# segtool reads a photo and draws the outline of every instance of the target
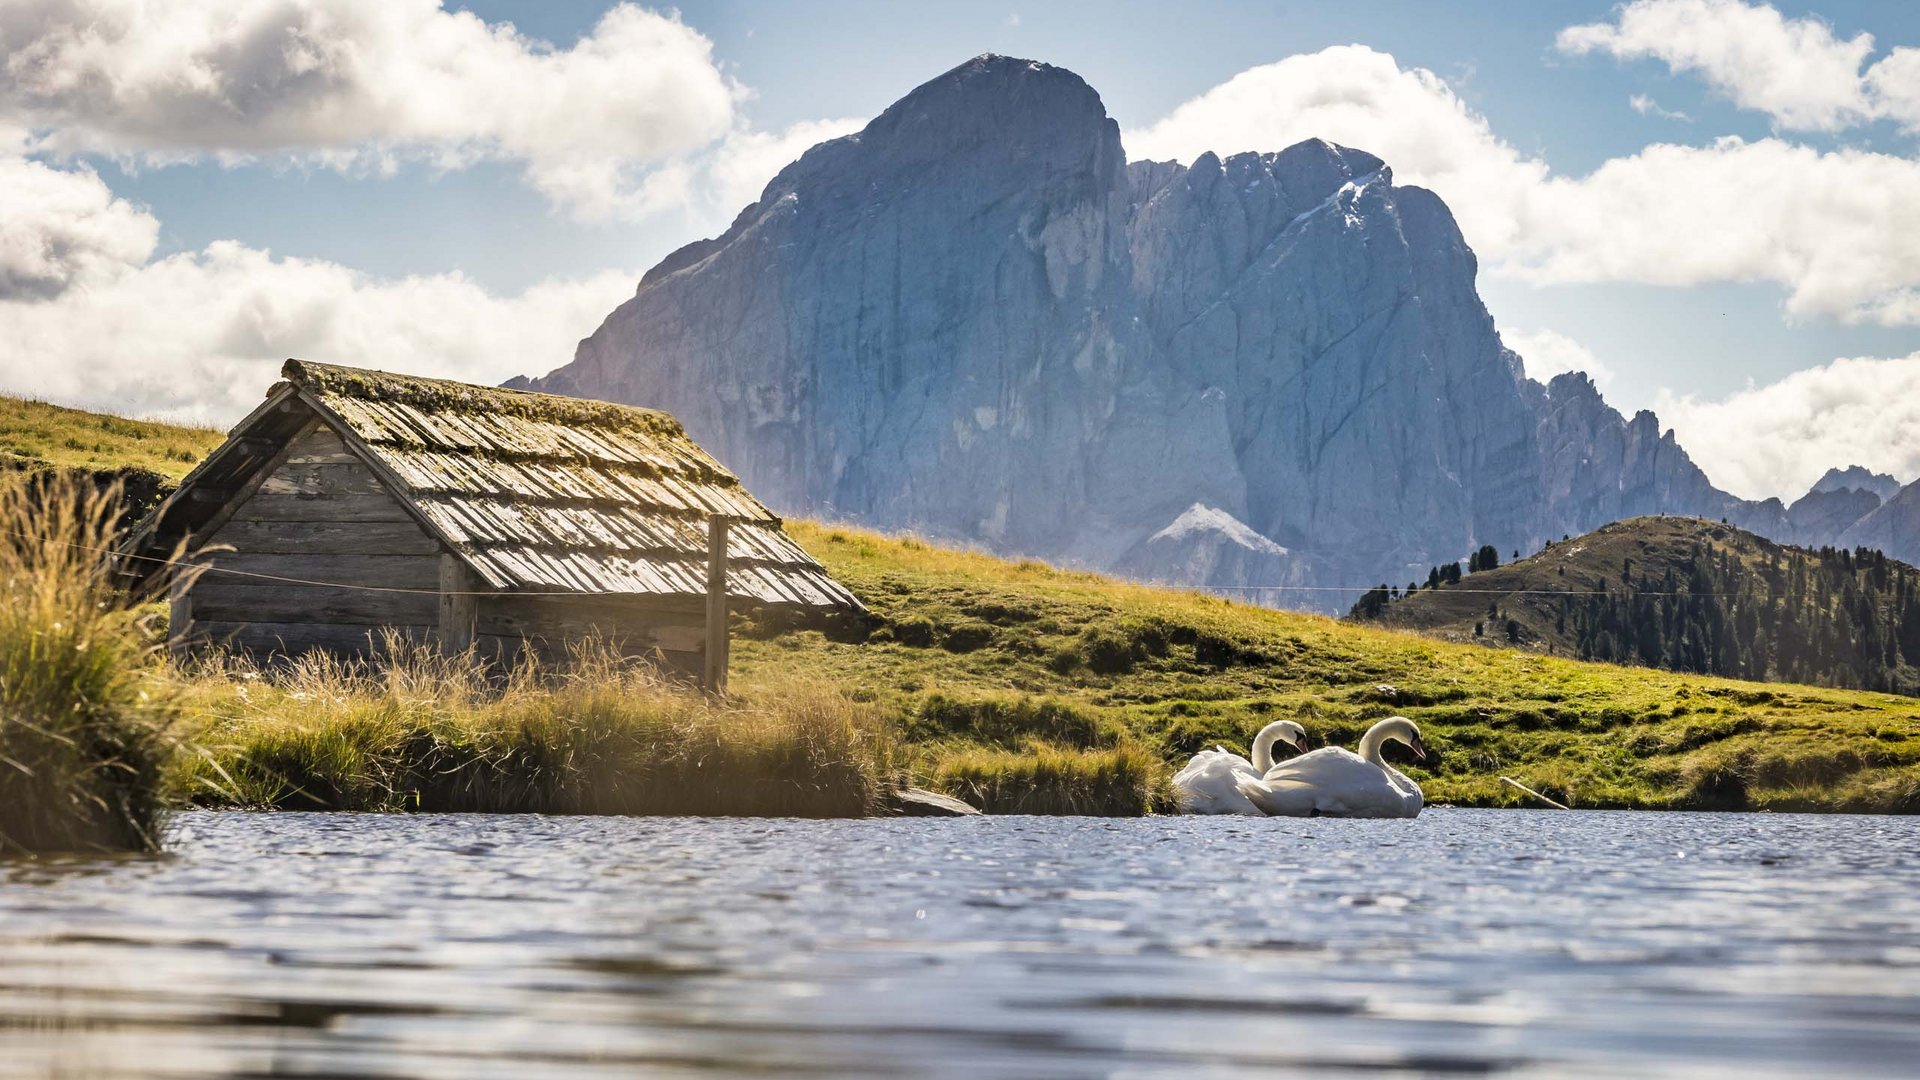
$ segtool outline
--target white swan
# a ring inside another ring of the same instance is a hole
[[[1182,812],[1197,814],[1240,814],[1258,816],[1263,813],[1235,786],[1240,778],[1257,780],[1273,767],[1272,748],[1276,742],[1285,742],[1303,753],[1306,749],[1306,733],[1299,723],[1282,719],[1266,725],[1254,738],[1251,761],[1218,747],[1200,752],[1171,780]]]
[[[1395,716],[1375,723],[1363,736],[1357,754],[1338,747],[1327,747],[1275,765],[1261,777],[1241,776],[1236,779],[1237,791],[1262,812],[1273,816],[1326,816],[1368,818],[1414,818],[1423,807],[1423,794],[1416,783],[1384,762],[1380,750],[1389,739],[1403,742],[1424,762],[1426,754],[1417,725],[1404,717]]]

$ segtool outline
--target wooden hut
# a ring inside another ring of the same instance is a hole
[[[380,630],[510,661],[529,648],[552,660],[571,642],[591,633],[715,684],[724,679],[726,607],[765,606],[831,613],[861,613],[859,601],[782,531],[780,521],[665,413],[634,407],[290,360],[265,400],[127,539],[120,565],[135,587],[153,588],[180,545],[209,571],[172,591],[173,641],[180,651],[215,643],[260,657],[322,650],[343,656],[363,653]]]

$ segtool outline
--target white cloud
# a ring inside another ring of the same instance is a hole
[[[158,224],[150,215],[115,197],[93,172],[82,170],[62,170],[0,151],[0,302],[11,298],[56,296],[77,283],[106,280],[146,261],[156,242]]]
[[[1790,502],[1806,491],[1829,466],[1858,464],[1909,482],[1920,475],[1920,353],[1897,359],[1852,358],[1797,372],[1766,386],[1748,388],[1716,402],[1660,391],[1655,409],[1690,454],[1718,486],[1749,499],[1777,495]]]
[[[1667,109],[1660,105],[1658,101],[1647,95],[1636,94],[1629,97],[1629,105],[1636,113],[1653,116],[1657,118],[1691,123],[1691,118],[1686,113]]]
[[[1526,374],[1531,378],[1543,383],[1560,374],[1577,371],[1586,373],[1596,385],[1604,389],[1612,380],[1614,372],[1584,345],[1558,332],[1548,329],[1521,330],[1502,328],[1500,334],[1504,344],[1522,358]]]
[[[1920,132],[1920,48],[1903,47],[1891,50],[1889,54],[1870,68],[1865,76],[1866,88],[1878,105],[1882,115],[1895,119],[1908,134]]]
[[[1534,282],[1633,281],[1675,286],[1724,281],[1772,281],[1786,287],[1790,314],[1920,325],[1920,161],[1851,149],[1822,152],[1775,138],[1750,142],[1728,137],[1697,147],[1661,144],[1606,162],[1585,177],[1553,176],[1544,161],[1518,153],[1436,75],[1420,68],[1402,70],[1392,57],[1360,46],[1341,46],[1250,69],[1180,106],[1164,120],[1125,135],[1131,157],[1191,159],[1206,151],[1276,150],[1317,136],[1378,154],[1393,168],[1397,180],[1431,187],[1449,203],[1468,240],[1494,273]]]
[[[1874,51],[1874,38],[1865,32],[1843,39],[1826,22],[1814,17],[1787,18],[1771,5],[1731,0],[1635,0],[1616,10],[1614,21],[1567,27],[1555,39],[1560,51],[1576,54],[1599,52],[1624,60],[1656,59],[1675,73],[1695,73],[1739,107],[1766,112],[1781,129],[1833,132],[1881,118],[1893,118],[1912,130],[1920,121],[1920,50],[1898,47],[1863,72],[1862,66]]]
[[[283,258],[233,242],[218,242],[200,252],[175,255],[70,289],[54,299],[0,301],[0,388],[72,404],[149,416],[230,422],[256,403],[286,356],[488,383],[516,374],[548,370],[571,359],[573,345],[631,293],[637,275],[611,270],[581,280],[544,282],[514,296],[498,297],[457,273],[379,281],[331,262]]]
[[[1308,138],[1321,138],[1376,154],[1388,163],[1398,179],[1432,187],[1446,199],[1475,247],[1494,252],[1512,247],[1519,239],[1517,209],[1546,178],[1546,165],[1526,159],[1493,135],[1486,121],[1459,99],[1439,76],[1420,68],[1402,70],[1391,55],[1351,44],[1299,55],[1247,70],[1183,104],[1159,122],[1123,135],[1130,158],[1191,160],[1206,152],[1276,151]]]
[[[680,206],[702,218],[751,202],[775,172],[813,143],[859,127],[853,120],[804,122],[775,133],[755,131],[733,111],[743,92],[714,69],[707,41],[672,18],[621,4],[575,46],[560,51],[424,0],[288,0],[276,3],[0,2],[0,389],[143,415],[228,421],[252,405],[287,355],[485,382],[565,364],[576,342],[631,293],[637,275],[617,269],[497,296],[457,272],[383,280],[328,261],[281,257],[232,241],[152,261],[160,224],[144,209],[119,198],[85,165],[56,162],[61,155],[99,153],[151,164],[213,156],[225,162],[315,162],[347,169],[380,168],[414,158],[449,168],[484,159],[522,161],[529,182],[581,215],[615,217]]]
[[[661,205],[676,205],[718,220],[723,228],[744,206],[755,201],[777,173],[815,144],[862,129],[865,120],[849,118],[799,122],[778,133],[752,130],[742,125],[704,153],[651,169],[640,186],[623,186],[617,173],[584,173],[575,175],[576,184],[566,197],[576,206],[590,207],[596,217],[635,217]]]
[[[1774,281],[1788,288],[1788,313],[1899,325],[1920,324],[1920,163],[1890,155],[1847,149],[1825,152],[1771,138],[1750,142],[1728,137],[1699,148],[1658,143],[1634,155],[1609,161],[1584,178],[1551,180],[1533,195],[1522,243],[1505,252],[1512,274],[1542,281],[1634,281],[1677,286],[1717,281]]]
[[[677,18],[623,3],[609,10],[587,36],[564,50],[428,0],[19,0],[0,7],[0,124],[39,132],[33,151],[47,155],[104,154],[154,164],[214,158],[226,163],[297,162],[382,171],[408,160],[455,168],[483,160],[519,161],[533,187],[584,216],[646,212],[678,188],[655,178],[652,166],[699,169],[701,156],[744,135],[735,109],[744,92],[715,66],[709,41]]]
[[[1873,48],[1872,35],[1863,33],[1847,40],[1837,37],[1830,26],[1815,18],[1786,19],[1775,8],[1730,0],[1635,0],[1616,10],[1616,22],[1568,26],[1555,38],[1560,51],[1576,54],[1603,52],[1621,59],[1660,59],[1674,72],[1695,72],[1741,107],[1768,112],[1783,127],[1804,130],[1835,130],[1867,119],[1874,111],[1861,83],[1860,67]]]

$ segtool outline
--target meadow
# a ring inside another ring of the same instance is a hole
[[[224,433],[214,428],[146,421],[87,411],[9,395],[0,395],[0,463],[29,468],[46,467],[95,471],[145,469],[177,481],[224,439]]]
[[[1398,713],[1421,724],[1430,758],[1401,764],[1435,804],[1527,806],[1506,775],[1576,808],[1920,812],[1920,699],[1564,660],[1297,614],[839,526],[790,521],[791,534],[869,605],[871,618],[810,625],[750,612],[735,615],[732,694],[711,700],[587,641],[569,666],[504,672],[390,641],[378,662],[303,661],[265,666],[217,656],[176,667],[164,656],[164,611],[117,595],[96,554],[112,540],[117,506],[80,475],[0,488],[0,848],[149,847],[168,806],[298,809],[853,816],[884,811],[899,785],[931,787],[996,813],[1133,815],[1172,810],[1169,775],[1195,751],[1218,744],[1244,752],[1258,727],[1280,717],[1303,722],[1315,744],[1353,745],[1371,722]],[[132,440],[147,447],[168,445],[164,430]]]
[[[1572,806],[1594,808],[1920,812],[1920,700],[1886,694],[1742,681],[1552,658],[1529,652],[1444,643],[1407,633],[1237,603],[1199,592],[1163,589],[846,528],[790,522],[792,534],[873,609],[877,626],[861,641],[812,630],[775,634],[749,625],[735,647],[735,681],[743,686],[805,670],[897,718],[903,765],[917,778],[960,795],[1020,786],[1020,776],[1072,775],[1038,805],[1066,804],[1068,793],[1110,789],[1121,759],[1140,763],[1128,797],[1105,805],[1126,812],[1164,806],[1164,775],[1197,750],[1220,743],[1244,753],[1253,734],[1272,718],[1300,720],[1316,744],[1354,745],[1367,726],[1386,715],[1407,715],[1423,727],[1430,760],[1400,766],[1421,782],[1431,802],[1478,806],[1525,806],[1527,797],[1499,780],[1505,774]],[[1041,749],[1084,762],[1041,772],[1035,760]]]

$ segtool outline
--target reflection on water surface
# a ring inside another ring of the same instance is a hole
[[[1911,1075],[1920,1048],[1920,823],[1909,819],[1438,811],[1412,821],[990,819],[835,822],[201,813],[180,817],[167,856],[0,864],[0,1075],[564,1077],[652,1075],[992,1076],[1414,1075]]]

